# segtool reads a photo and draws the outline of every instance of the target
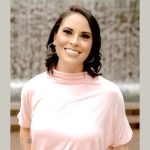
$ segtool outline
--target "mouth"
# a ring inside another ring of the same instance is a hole
[[[74,56],[78,56],[81,52],[77,50],[68,48],[65,48],[66,53],[69,55]]]

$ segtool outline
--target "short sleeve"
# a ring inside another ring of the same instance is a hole
[[[113,112],[114,110],[113,116],[114,114],[113,119],[113,141],[112,146],[115,147],[128,143],[131,140],[133,132],[132,131],[126,116],[125,109],[124,101],[123,96],[119,88],[114,94],[113,97],[114,95],[114,105]]]
[[[25,85],[22,90],[21,93],[21,103],[20,110],[17,116],[19,120],[19,125],[22,127],[26,128],[30,128],[31,122],[31,106],[32,94],[31,89],[30,91],[27,85]]]

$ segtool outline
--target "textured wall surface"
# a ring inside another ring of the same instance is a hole
[[[131,82],[135,83],[139,82],[139,1],[137,0],[96,0],[76,0],[72,1],[66,0],[65,1],[59,0],[29,0],[25,1],[21,0],[11,0],[11,80],[20,79],[28,79],[43,71],[46,69],[44,65],[45,61],[46,52],[46,48],[45,46],[51,29],[59,14],[69,6],[69,5],[74,4],[82,5],[92,11],[99,23],[101,28],[102,44],[101,52],[103,56],[102,63],[103,64],[102,69],[103,76],[111,80],[119,82]]]

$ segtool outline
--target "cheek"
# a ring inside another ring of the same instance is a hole
[[[55,41],[56,45],[59,47],[64,45],[65,41],[64,37],[60,36],[57,36],[56,40]]]
[[[86,42],[88,43],[83,43],[84,50],[89,54],[92,47],[92,42]]]
[[[61,56],[62,49],[63,49],[65,44],[65,40],[64,37],[60,36],[57,36],[55,39],[55,46],[56,52],[59,58],[60,54]]]

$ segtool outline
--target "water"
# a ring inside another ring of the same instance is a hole
[[[20,91],[25,81],[42,72],[45,71],[45,59],[47,51],[45,46],[51,29],[59,14],[69,6],[69,5],[76,4],[83,6],[89,9],[94,14],[100,25],[101,29],[102,45],[101,49],[102,57],[102,72],[105,77],[110,80],[114,81],[119,84],[124,94],[125,100],[135,101],[139,100],[139,0],[126,0],[128,1],[120,0],[92,0],[75,0],[71,1],[51,0],[28,1],[12,0],[11,5],[11,21],[10,25],[11,31],[11,86],[11,101],[20,101]]]

